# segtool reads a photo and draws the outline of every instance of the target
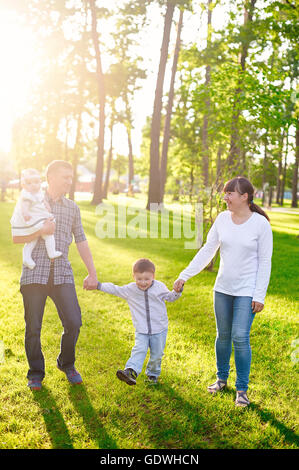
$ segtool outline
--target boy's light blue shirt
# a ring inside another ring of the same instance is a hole
[[[138,333],[147,334],[156,334],[168,328],[168,322],[167,311],[165,301],[173,302],[179,298],[182,294],[174,291],[175,290],[169,291],[165,284],[157,280],[153,280],[153,282],[149,288],[145,290],[140,289],[134,281],[124,286],[119,286],[109,282],[103,283],[98,282],[98,289],[102,291],[122,298],[126,300],[129,306],[131,312],[133,324]]]

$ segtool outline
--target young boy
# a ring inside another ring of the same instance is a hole
[[[149,383],[157,383],[161,370],[161,363],[166,341],[168,326],[168,319],[165,301],[171,302],[176,300],[181,296],[181,292],[169,291],[163,283],[154,279],[155,275],[155,265],[148,259],[143,258],[136,261],[133,266],[133,277],[135,281],[123,286],[118,286],[111,283],[98,283],[98,289],[102,291],[125,299],[128,303],[132,316],[133,324],[135,328],[135,344],[131,352],[131,355],[125,366],[124,370],[119,369],[116,374],[119,379],[125,382],[129,385],[136,385],[136,378],[141,373],[144,361],[146,357],[148,349],[150,349],[150,357],[146,369],[146,373]]]

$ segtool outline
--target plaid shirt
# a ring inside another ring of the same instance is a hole
[[[69,246],[72,242],[73,234],[76,243],[86,240],[86,237],[82,225],[80,211],[79,207],[72,201],[62,196],[59,200],[53,201],[46,191],[45,198],[50,205],[56,224],[55,235],[56,249],[62,252],[62,256],[54,260],[54,284],[74,284],[74,278],[72,269],[68,257]],[[40,236],[32,254],[32,259],[36,262],[36,267],[32,270],[24,266],[23,267],[20,283],[21,285],[37,283],[38,284],[47,284],[49,278],[51,262],[47,253],[44,240]]]

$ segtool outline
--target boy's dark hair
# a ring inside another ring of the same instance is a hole
[[[46,172],[47,180],[49,176],[50,175],[57,172],[60,168],[65,168],[71,170],[73,170],[72,164],[70,162],[63,160],[53,160],[53,161],[49,163],[47,167]]]
[[[133,265],[133,273],[137,273],[135,272],[142,273],[148,271],[155,273],[155,266],[150,260],[145,258],[140,258],[142,259],[138,259]]]

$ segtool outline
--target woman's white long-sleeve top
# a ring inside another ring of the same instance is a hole
[[[233,222],[231,216],[231,212],[227,210],[220,213],[217,217],[208,234],[205,245],[198,252],[187,267],[180,273],[179,278],[185,281],[197,274],[208,265],[214,256],[220,246],[220,265],[213,290],[234,296],[251,296],[253,300],[264,304],[265,297],[270,278],[271,268],[271,261],[273,246],[273,238],[271,226],[267,219],[254,211],[250,217],[246,222],[238,225]]]

